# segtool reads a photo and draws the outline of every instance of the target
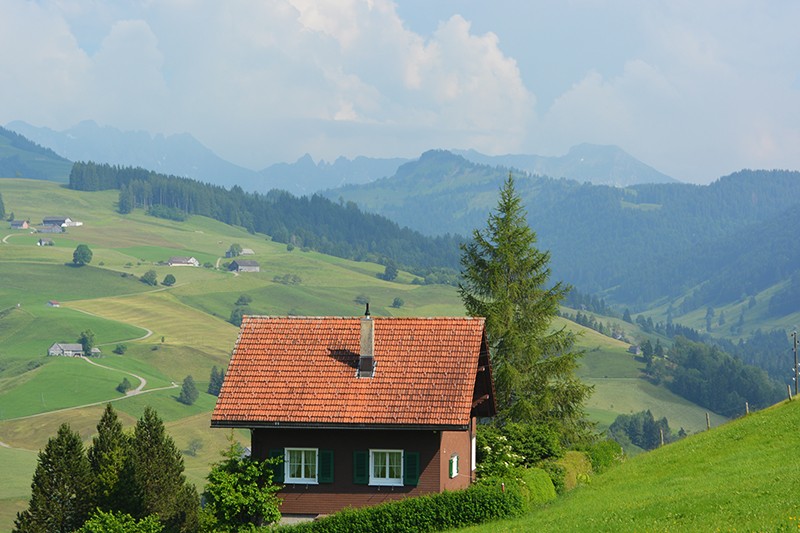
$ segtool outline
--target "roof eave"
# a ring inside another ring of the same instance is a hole
[[[211,420],[211,428],[235,428],[258,429],[313,429],[330,430],[334,429],[355,430],[421,430],[444,431],[465,431],[469,429],[470,424],[418,424],[342,423],[308,422],[249,421],[231,421]]]

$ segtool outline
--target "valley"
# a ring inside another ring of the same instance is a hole
[[[182,450],[189,479],[201,488],[208,469],[225,445],[226,433],[209,429],[209,417],[216,397],[205,393],[212,366],[225,367],[239,330],[228,321],[239,297],[248,295],[250,313],[357,316],[363,312],[362,300],[369,299],[374,314],[401,316],[460,316],[464,311],[454,286],[413,284],[414,276],[401,270],[393,282],[378,279],[385,267],[374,263],[350,261],[273,242],[267,237],[196,215],[181,223],[152,217],[137,209],[125,216],[115,212],[116,191],[78,192],[51,182],[3,178],[0,189],[6,208],[34,222],[58,212],[83,221],[84,225],[53,236],[54,246],[39,247],[35,233],[3,228],[0,249],[0,400],[0,463],[16,465],[8,471],[13,477],[0,493],[0,530],[10,525],[16,512],[25,506],[37,452],[65,420],[89,443],[105,401],[112,401],[128,428],[149,404],[156,409]],[[619,414],[650,408],[657,417],[666,416],[674,427],[696,432],[705,428],[705,410],[641,379],[642,362],[627,352],[628,345],[567,321],[558,323],[583,332],[578,345],[587,351],[579,375],[597,388],[587,408],[602,429]],[[91,329],[102,352],[96,367],[76,358],[45,356],[47,349],[53,342],[75,342],[80,332]],[[254,251],[262,271],[235,275],[225,269],[225,253],[234,242]],[[177,384],[192,374],[202,394],[193,406],[177,403]],[[142,393],[126,396],[114,390],[121,380],[133,373],[148,381]],[[163,263],[173,256],[190,256],[222,268],[170,267]],[[76,245],[87,244],[94,254],[89,265],[78,268],[70,265]],[[177,279],[172,287],[146,285],[138,279],[153,269],[159,282],[169,273]],[[637,325],[627,324],[629,337],[639,334]],[[123,356],[112,352],[118,344],[127,345]],[[397,297],[403,301],[400,307],[391,306]],[[713,416],[715,426],[726,419]],[[59,301],[59,307],[48,306],[50,300]],[[245,444],[248,435],[237,436]]]

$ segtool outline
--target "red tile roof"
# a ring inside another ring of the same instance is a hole
[[[357,378],[360,344],[360,318],[322,317],[280,317],[246,316],[243,321],[240,332],[212,418],[213,427],[259,427],[280,425],[339,426],[343,425],[438,426],[465,426],[470,422],[480,357],[483,365],[489,365],[483,318],[409,318],[373,317],[375,370],[372,378]]]

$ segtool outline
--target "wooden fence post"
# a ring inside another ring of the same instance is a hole
[[[710,417],[708,412],[706,412],[706,416],[707,430],[710,429]]]
[[[745,402],[746,411],[746,415],[748,415],[750,414],[749,407],[749,402]]]
[[[791,385],[787,384],[788,397],[789,401],[792,401],[793,398],[792,397]]]

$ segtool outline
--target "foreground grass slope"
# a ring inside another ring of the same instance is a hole
[[[800,447],[800,400],[783,403],[629,460],[612,470],[600,475],[553,503],[523,518],[460,530],[471,533],[542,531],[782,531],[797,530],[800,520],[800,456],[797,452]]]

